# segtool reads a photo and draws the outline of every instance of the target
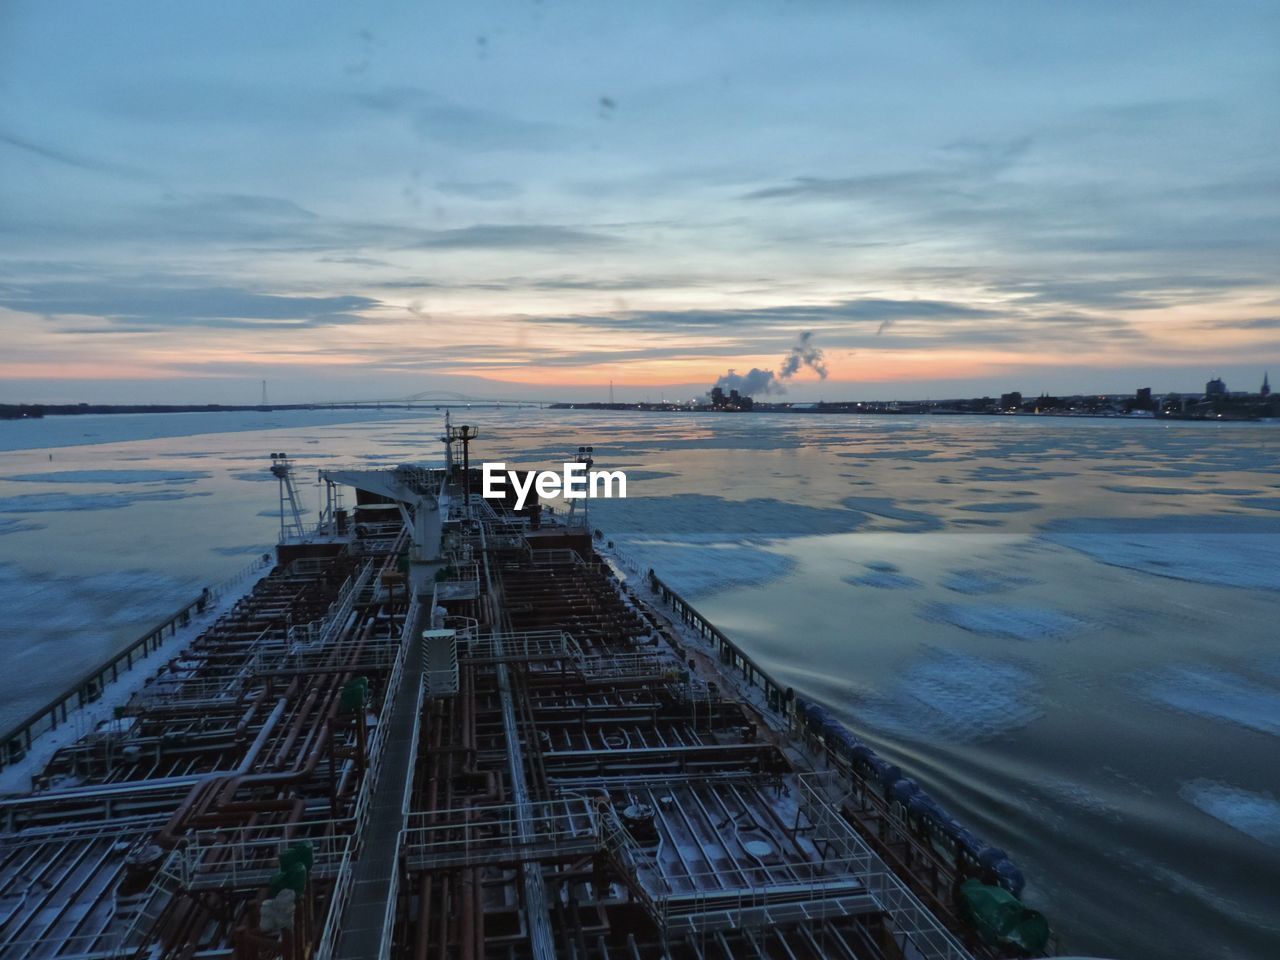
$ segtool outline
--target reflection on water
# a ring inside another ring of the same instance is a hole
[[[1273,645],[1280,606],[1280,436],[1273,426],[950,417],[683,416],[508,410],[473,412],[482,434],[472,452],[536,466],[558,464],[581,443],[593,443],[599,467],[628,469],[630,500],[592,502],[591,518],[636,559],[678,586],[781,681],[833,708],[862,736],[924,780],[934,795],[978,833],[1012,852],[1030,879],[1028,895],[1054,919],[1073,949],[1127,957],[1272,956],[1280,935],[1273,896],[1280,883],[1280,768],[1280,650]],[[275,430],[166,437],[0,454],[0,595],[4,651],[17,670],[4,711],[12,720],[206,583],[231,573],[274,541],[276,495],[265,467],[267,453],[282,449],[309,465],[434,459],[437,420],[383,411],[371,422],[334,424],[274,413]],[[30,424],[17,439],[0,423],[0,449],[29,442]],[[135,433],[153,438],[173,429],[170,422]],[[121,421],[92,427],[108,438]],[[313,510],[320,491],[303,486]]]

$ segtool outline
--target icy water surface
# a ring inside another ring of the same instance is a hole
[[[1127,958],[1271,958],[1280,951],[1280,427],[1263,425],[1006,418],[681,415],[505,410],[469,413],[482,431],[473,455],[557,467],[578,444],[593,443],[599,465],[628,470],[630,499],[592,503],[592,520],[640,564],[655,567],[782,681],[834,709],[861,736],[923,780],[932,794],[983,837],[1009,850],[1030,878],[1027,897],[1048,914],[1072,951]],[[279,521],[266,456],[281,449],[298,458],[302,480],[325,462],[382,465],[437,457],[438,414],[366,413],[320,412],[65,418],[0,426],[0,627],[10,678],[0,718],[12,722],[209,583],[233,572],[273,544]],[[313,512],[320,490],[303,486]]]

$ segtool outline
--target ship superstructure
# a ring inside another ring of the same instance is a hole
[[[446,428],[446,466],[321,470],[329,504],[314,531],[285,533],[270,572],[195,639],[172,652],[150,679],[117,700],[111,716],[31,769],[31,790],[0,798],[0,958],[285,958],[289,960],[724,957],[963,958],[1043,954],[1044,920],[1017,901],[1022,878],[1005,855],[961,828],[911,780],[851,735],[825,710],[777,684],[654,572],[634,570],[581,515],[488,500],[451,450],[459,428]],[[32,759],[11,736],[5,760],[18,767]],[[276,454],[271,467],[285,488],[292,462]],[[340,508],[339,487],[356,492],[350,511]]]

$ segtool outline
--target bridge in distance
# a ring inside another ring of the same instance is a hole
[[[420,393],[404,397],[379,399],[318,401],[307,405],[318,407],[427,409],[469,407],[473,408],[504,407],[539,408],[546,406],[548,401],[531,400],[526,398],[496,398],[478,397],[456,392],[435,391]]]

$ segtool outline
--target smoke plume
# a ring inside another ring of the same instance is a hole
[[[742,396],[781,393],[785,390],[778,381],[773,371],[753,368],[745,374],[739,374],[731,368],[717,380],[713,387],[720,387],[727,393],[732,390],[737,390]]]
[[[804,367],[810,367],[823,380],[829,375],[825,365],[823,350],[812,345],[812,331],[804,331],[783,361],[778,374],[779,379],[789,379],[795,375]]]
[[[781,362],[777,371],[753,368],[745,374],[739,374],[732,367],[712,385],[721,388],[727,393],[734,389],[744,396],[752,396],[785,393],[783,382],[792,378],[805,368],[812,369],[822,380],[828,376],[823,350],[812,344],[813,331],[804,331]]]

